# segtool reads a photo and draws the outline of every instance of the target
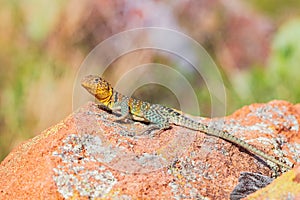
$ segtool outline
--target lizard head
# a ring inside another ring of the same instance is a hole
[[[110,103],[112,95],[113,95],[113,89],[110,83],[105,80],[101,77],[96,75],[88,75],[82,79],[81,84],[88,92],[97,98],[100,102],[106,106]]]

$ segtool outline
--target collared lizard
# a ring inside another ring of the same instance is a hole
[[[163,131],[169,128],[171,124],[173,124],[188,128],[189,129],[200,131],[205,133],[225,140],[242,147],[247,150],[278,165],[287,169],[291,169],[291,167],[258,149],[252,145],[246,142],[227,132],[207,125],[203,123],[197,122],[185,116],[179,111],[175,109],[171,108],[158,104],[153,104],[123,95],[120,93],[114,90],[110,83],[105,80],[100,76],[96,75],[89,75],[82,80],[81,85],[91,94],[104,106],[114,111],[119,110],[121,111],[121,117],[115,119],[118,120],[122,120],[131,115],[133,118],[136,117],[141,121],[151,122],[152,126],[151,127],[157,128]]]

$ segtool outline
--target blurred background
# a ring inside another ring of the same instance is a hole
[[[281,1],[277,0],[193,0],[187,1],[155,0],[139,2],[138,1],[76,0],[63,1],[57,0],[29,0],[25,1],[17,0],[1,0],[0,5],[0,105],[0,162],[17,145],[63,119],[72,112],[72,96],[74,80],[79,67],[87,55],[97,44],[116,33],[138,27],[153,26],[176,29],[188,35],[204,46],[219,68],[225,82],[227,97],[227,114],[231,114],[235,110],[245,105],[257,102],[265,102],[275,99],[282,99],[295,103],[299,102],[300,96],[300,67],[300,1],[296,0]],[[127,66],[150,62],[169,64],[169,60],[144,51],[138,51],[116,61],[108,71],[116,76]],[[199,86],[197,93],[203,112],[203,116],[209,116],[210,95],[204,85],[191,72],[188,77],[193,84]],[[149,86],[149,88],[139,90],[136,95],[149,100],[159,97],[169,97],[168,92],[158,86]],[[176,101],[165,99],[157,102],[164,102],[169,106],[176,107]],[[165,91],[167,95],[158,95]]]

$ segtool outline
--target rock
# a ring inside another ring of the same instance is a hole
[[[265,187],[273,181],[274,179],[267,176],[266,176],[256,173],[242,172],[240,177],[239,178],[239,182],[231,193],[230,195],[230,199],[233,200],[237,200],[241,199],[258,190]]]
[[[298,165],[294,167],[294,169],[284,174],[280,177],[278,178],[269,185],[253,194],[248,196],[246,199],[300,199],[300,166],[298,163]]]
[[[94,103],[90,102],[72,114],[60,123],[46,130],[39,135],[15,148],[2,162],[0,166],[0,199],[87,199],[91,198],[122,199],[168,199],[172,198],[179,199],[228,199],[231,193],[238,183],[238,179],[241,173],[248,172],[270,177],[282,172],[271,163],[267,162],[239,147],[221,139],[206,135],[203,133],[176,126],[155,136],[140,134],[148,125],[128,120],[121,122],[114,122],[110,120],[115,116],[98,108]],[[193,118],[204,123],[213,123],[217,126],[244,140],[278,159],[289,164],[299,162],[300,149],[299,144],[299,107],[284,101],[273,101],[266,104],[253,104],[242,108],[224,119],[213,119]],[[299,178],[293,178],[294,183]],[[265,188],[272,187],[272,183]],[[280,180],[284,175],[273,182]]]

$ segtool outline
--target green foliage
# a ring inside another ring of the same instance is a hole
[[[299,67],[300,49],[300,19],[294,19],[281,27],[279,31],[275,37],[272,47],[272,53],[270,57],[269,64],[269,70],[270,74],[278,83],[282,83],[283,80],[287,82],[289,85],[294,86],[294,83],[299,83],[300,79],[299,73],[300,65]]]
[[[244,74],[238,74],[231,83],[233,83],[229,90],[229,97],[232,98],[229,102],[235,102],[230,105],[230,111],[236,110],[238,108],[243,105],[255,102],[266,102],[275,99],[281,99],[296,103],[300,101],[300,92],[299,88],[300,82],[300,36],[300,19],[294,20],[288,22],[281,27],[275,36],[272,44],[272,48],[268,63],[266,67],[258,66],[252,68]]]
[[[288,14],[290,15],[292,13],[299,13],[300,11],[300,1],[298,0],[288,0],[284,1],[280,0],[249,0],[251,1],[247,1],[247,3],[251,3],[254,7],[265,13],[269,15],[273,18],[276,18],[281,17]]]
[[[4,26],[6,31],[0,31],[2,38],[0,38],[0,91],[1,89],[0,98],[0,161],[4,158],[12,148],[20,142],[34,136],[34,128],[38,119],[30,113],[30,109],[41,104],[38,100],[30,102],[29,97],[37,87],[46,88],[47,86],[41,77],[45,73],[50,80],[47,84],[50,82],[54,83],[63,70],[62,66],[57,66],[53,60],[46,53],[43,40],[51,31],[49,23],[52,21],[50,20],[43,22],[41,21],[45,15],[39,15],[42,17],[30,17],[30,5],[17,1],[6,1],[1,5],[0,12],[5,13],[0,16],[3,28]],[[49,5],[42,10],[35,9],[36,12],[44,13],[49,9]],[[35,23],[32,21],[38,21]]]
[[[300,98],[300,92],[299,88],[300,82],[300,68],[299,64],[300,52],[300,19],[295,19],[283,25],[278,32],[275,37],[272,46],[272,52],[269,58],[268,71],[268,81],[272,83],[273,89],[276,94],[280,97],[287,99],[290,101],[299,102]]]
[[[28,102],[28,94],[38,85],[45,88],[50,85],[45,85],[45,81],[43,81],[41,77],[46,73],[50,82],[55,83],[59,74],[55,73],[57,67],[54,67],[53,61],[50,61],[45,55],[41,55],[39,49],[31,49],[27,51],[23,49],[20,51],[14,51],[14,60],[12,61],[10,71],[5,73],[10,77],[4,80],[1,89],[2,91],[1,100],[0,121],[2,121],[4,126],[0,126],[0,131],[6,134],[0,134],[0,145],[2,149],[0,152],[0,161],[8,153],[11,148],[19,140],[21,141],[34,136],[33,128],[36,124],[36,118],[29,113],[29,107],[33,107],[39,105],[36,101],[35,104]]]

